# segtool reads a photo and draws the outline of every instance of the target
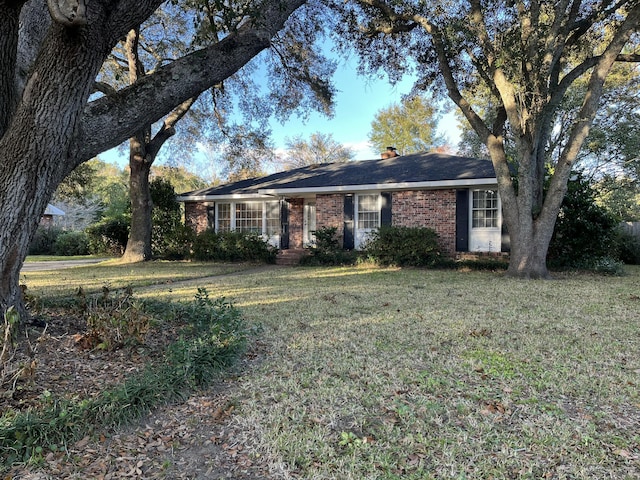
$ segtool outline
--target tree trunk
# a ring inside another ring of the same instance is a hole
[[[146,149],[145,134],[134,136],[130,141],[130,185],[129,191],[131,206],[131,226],[126,248],[121,261],[125,263],[133,263],[147,261],[152,258],[151,238],[152,234],[152,210],[153,206],[151,197],[149,179],[152,160],[148,158]]]
[[[78,123],[90,93],[92,82],[100,67],[103,55],[97,45],[89,46],[90,42],[84,35],[76,31],[69,32],[54,24],[41,50],[40,61],[35,65],[21,99],[0,139],[0,217],[2,221],[0,232],[0,314],[13,304],[23,313],[19,283],[19,273],[30,243],[51,195],[56,187],[75,165],[73,160],[74,144],[73,140],[78,130]]]
[[[551,279],[547,266],[546,260],[549,242],[546,238],[551,236],[553,229],[549,232],[545,231],[538,232],[534,223],[533,228],[527,228],[527,225],[520,225],[515,227],[515,229],[509,229],[511,240],[511,245],[510,260],[507,275],[512,277],[526,279]]]

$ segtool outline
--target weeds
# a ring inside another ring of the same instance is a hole
[[[85,300],[84,307],[88,330],[85,336],[85,348],[96,348],[104,350],[113,350],[122,346],[144,342],[144,338],[150,328],[151,318],[145,311],[145,307],[143,303],[132,296],[130,288],[123,293],[113,296],[105,285],[102,297]]]

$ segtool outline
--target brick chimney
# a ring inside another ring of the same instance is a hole
[[[391,146],[390,146],[388,147],[387,147],[386,151],[381,153],[381,157],[382,159],[393,158],[399,156],[397,152],[395,147]]]

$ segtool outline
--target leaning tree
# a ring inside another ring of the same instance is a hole
[[[94,99],[94,83],[103,63],[118,41],[143,22],[160,6],[162,0],[48,0],[0,0],[0,224],[0,311],[21,303],[19,273],[31,240],[50,197],[57,186],[75,167],[99,153],[119,145],[139,130],[140,126],[152,124],[181,104],[235,73],[252,58],[270,46],[271,40],[304,0],[264,0],[255,4],[256,16],[248,17],[220,41],[164,65],[134,84],[113,94]]]
[[[363,69],[385,68],[395,80],[415,65],[416,89],[432,88],[445,94],[455,103],[487,148],[496,171],[504,218],[511,237],[510,275],[527,278],[548,278],[546,259],[549,244],[571,172],[598,109],[605,81],[616,62],[638,62],[638,28],[640,21],[640,2],[636,0],[477,0],[446,2],[426,2],[415,0],[351,0],[333,4],[342,21],[335,26],[349,46],[356,45],[364,62]],[[566,131],[559,155],[550,155],[549,146],[556,123],[556,113],[573,84],[585,77],[586,83],[580,102]],[[483,116],[474,107],[474,97],[477,91],[490,93],[494,108]],[[511,136],[516,151],[513,166],[509,161],[505,146],[507,135]],[[548,190],[543,189],[548,165],[553,167]]]
[[[230,77],[218,83],[198,97],[188,99],[154,125],[143,125],[129,140],[131,221],[129,237],[122,261],[129,262],[149,260],[152,254],[151,241],[152,204],[149,183],[150,170],[162,150],[168,155],[172,155],[171,164],[184,164],[202,143],[209,142],[231,146],[232,160],[254,154],[255,139],[264,139],[269,136],[268,120],[276,115],[282,118],[298,107],[331,113],[333,90],[328,80],[333,72],[333,64],[313,47],[324,32],[316,26],[322,16],[311,3],[297,13],[298,21],[290,21],[271,41],[271,48]],[[101,73],[99,84],[107,95],[138,82],[145,76],[185,54],[220,42],[248,19],[256,16],[256,2],[225,3],[197,0],[198,9],[191,2],[164,4],[142,27],[132,29],[111,54]],[[177,134],[179,142],[166,142]]]

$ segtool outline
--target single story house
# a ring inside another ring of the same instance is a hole
[[[53,226],[54,220],[54,216],[64,216],[65,212],[59,208],[53,205],[48,204],[44,212],[40,222],[40,225],[47,228]]]
[[[344,249],[360,249],[371,231],[383,225],[432,228],[438,233],[442,251],[453,257],[462,252],[504,252],[509,250],[508,236],[503,229],[501,206],[494,169],[491,161],[438,153],[418,153],[374,160],[312,165],[257,178],[248,179],[181,194],[177,200],[185,203],[186,223],[199,233],[208,228],[216,231],[237,230],[258,233],[279,249],[297,249],[314,245],[313,231],[325,227],[336,227]]]

